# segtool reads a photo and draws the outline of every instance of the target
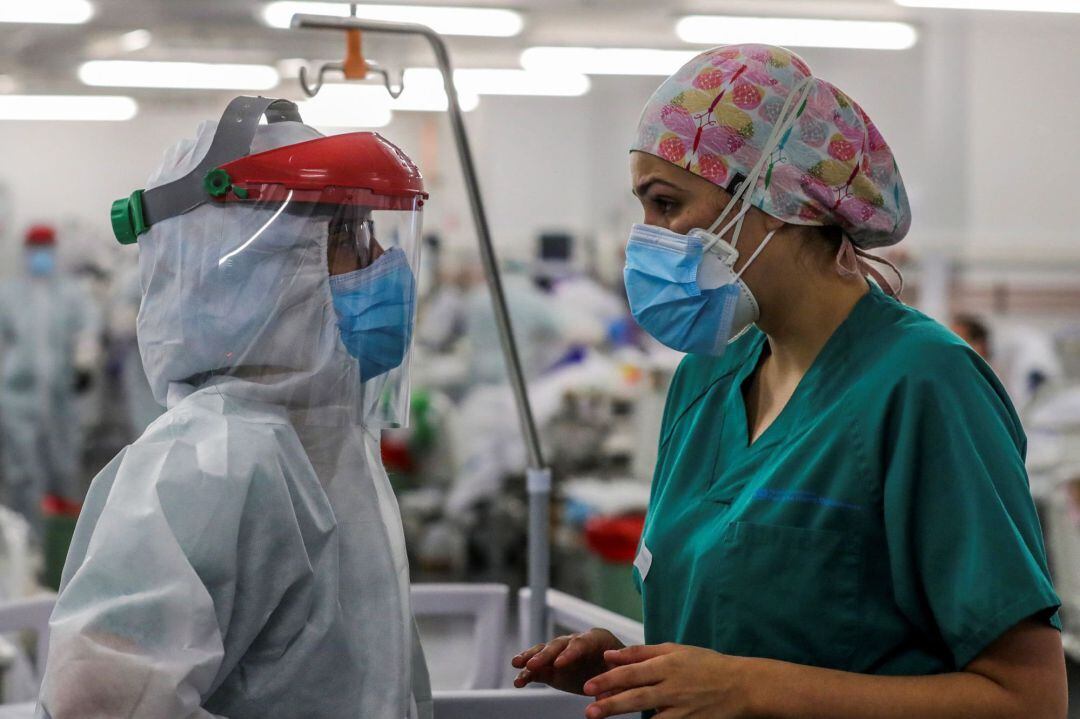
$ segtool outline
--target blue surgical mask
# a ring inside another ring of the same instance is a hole
[[[27,251],[27,267],[30,274],[37,277],[47,277],[52,275],[55,270],[55,255],[53,250],[44,248],[34,248]]]
[[[758,319],[758,305],[750,289],[733,268],[739,254],[731,245],[706,231],[696,230],[684,235],[656,226],[636,224],[632,228],[626,252],[624,279],[632,314],[643,329],[666,346],[681,352],[717,356],[722,355],[728,345]],[[760,253],[774,233],[769,233],[758,247]],[[746,268],[756,257],[756,252],[742,269]]]
[[[641,327],[664,345],[681,352],[711,355],[721,354],[726,345],[738,296],[738,288],[731,284],[703,291],[698,284],[698,271],[702,261],[703,243],[699,239],[670,232],[662,228],[644,225],[634,225],[627,247],[624,280],[632,314]]]
[[[350,354],[359,361],[361,380],[366,381],[392,370],[402,363],[410,343],[413,324],[416,290],[414,277],[404,252],[397,247],[387,251],[367,268],[330,278],[331,292],[343,343]]]

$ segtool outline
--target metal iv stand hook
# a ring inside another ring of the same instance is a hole
[[[330,62],[322,64],[318,69],[314,82],[310,81],[307,66],[301,66],[299,73],[299,82],[304,93],[309,97],[314,98],[322,88],[327,74],[331,72],[340,72],[346,79],[362,80],[371,74],[379,75],[391,98],[398,99],[405,90],[403,71],[396,85],[392,81],[389,71],[377,63],[363,57],[360,29],[347,29],[347,46],[345,59],[341,62]],[[350,3],[350,18],[356,19],[357,3]]]

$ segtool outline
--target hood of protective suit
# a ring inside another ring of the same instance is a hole
[[[357,363],[342,345],[331,298],[326,254],[328,219],[283,212],[284,207],[206,204],[154,225],[139,241],[140,277],[143,295],[137,322],[137,336],[146,374],[156,400],[169,405],[170,388],[191,390],[212,383],[226,386],[222,377],[242,378],[245,394],[250,398],[298,408],[348,408],[361,395]],[[159,168],[150,177],[147,189],[164,185],[191,172],[205,155],[215,134],[217,122],[200,124],[195,138],[179,142],[167,152]],[[258,127],[250,153],[261,152],[322,137],[315,129],[296,122],[279,122]]]

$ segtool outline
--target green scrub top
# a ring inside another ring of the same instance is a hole
[[[753,327],[721,357],[686,356],[668,394],[648,516],[633,575],[643,599],[646,641],[692,644],[728,653],[871,674],[921,675],[958,670],[1019,621],[1034,616],[1060,629],[1056,613],[1060,601],[1054,593],[1024,465],[1026,439],[1017,416],[994,372],[961,340],[931,319],[871,288],[826,344],[776,421],[750,446],[743,392],[767,345],[765,335]]]

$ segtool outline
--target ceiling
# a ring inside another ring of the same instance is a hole
[[[261,11],[269,0],[91,0],[97,12],[85,25],[57,25],[0,23],[0,93],[33,94],[123,94],[135,97],[141,104],[173,107],[213,102],[236,91],[223,91],[86,87],[76,77],[80,64],[88,60],[156,60],[247,63],[276,65],[284,83],[294,86],[298,61],[316,62],[341,59],[345,46],[340,35],[323,31],[274,29],[263,21]],[[690,13],[879,20],[905,20],[926,28],[935,23],[969,22],[971,18],[1014,32],[1043,33],[1049,27],[1080,27],[1080,15],[915,10],[898,6],[893,0],[410,0],[376,0],[384,4],[414,4],[517,8],[524,16],[524,32],[513,38],[447,37],[456,67],[518,67],[521,50],[535,45],[568,45],[694,49],[675,36],[675,20]],[[366,36],[365,55],[391,69],[434,65],[428,48],[420,41]],[[126,51],[120,47],[120,37],[140,28],[152,33],[148,46]],[[0,0],[4,2],[31,2],[35,0]]]
[[[107,93],[116,90],[85,88],[75,75],[80,62],[94,59],[160,60],[273,64],[293,57],[314,60],[339,58],[342,49],[341,38],[323,32],[278,30],[265,25],[261,18],[262,0],[93,0],[97,13],[86,25],[0,24],[0,75],[7,76],[0,91],[34,94]],[[519,9],[525,16],[525,32],[514,38],[451,37],[451,48],[458,67],[516,67],[520,50],[533,45],[595,45],[633,47],[684,47],[673,32],[675,18],[690,13],[764,14],[877,19],[911,18],[911,14],[888,0],[689,0],[663,3],[656,0],[504,0],[482,4],[459,0],[423,0],[423,4],[498,6]],[[368,38],[364,47],[368,56],[391,66],[431,65],[427,50],[422,45]],[[133,51],[121,50],[118,39],[125,33],[139,29],[150,30],[153,39],[147,47]],[[168,97],[174,101],[192,90],[124,90],[126,94],[149,100]]]

